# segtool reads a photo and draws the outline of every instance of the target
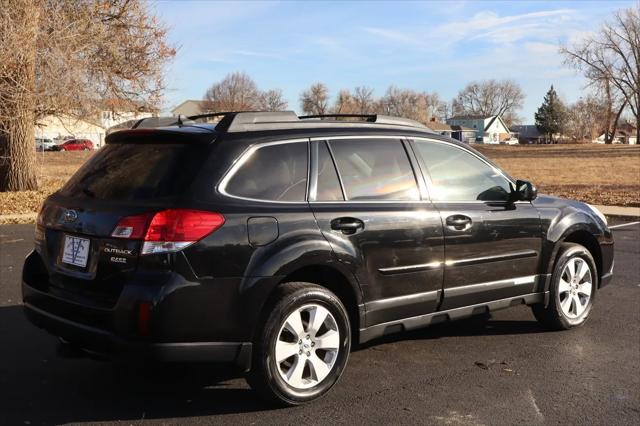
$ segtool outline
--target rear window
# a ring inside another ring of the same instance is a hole
[[[208,155],[208,147],[204,145],[174,144],[108,144],[98,152],[73,175],[60,191],[63,196],[93,198],[107,200],[140,200],[173,197],[181,193],[191,184]]]

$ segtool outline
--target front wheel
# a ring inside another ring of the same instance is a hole
[[[272,401],[285,405],[299,405],[316,399],[327,393],[340,377],[348,360],[351,340],[351,331],[347,312],[337,296],[325,288],[310,283],[287,283],[280,286],[266,311],[268,315],[261,330],[255,339],[252,369],[247,378],[248,383],[263,396]]]
[[[538,321],[548,328],[558,330],[565,330],[582,325],[587,319],[591,311],[597,287],[597,269],[592,256],[586,248],[578,244],[570,243],[564,243],[560,249],[551,279],[550,289],[550,298],[547,308],[541,304],[532,306],[533,313]]]

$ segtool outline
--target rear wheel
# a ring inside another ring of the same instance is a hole
[[[326,393],[337,381],[341,375],[348,360],[351,336],[347,312],[337,296],[323,287],[307,283],[285,283],[278,288],[270,306],[266,308],[268,315],[255,341],[252,369],[247,378],[248,383],[264,397],[272,401],[286,405],[298,405],[317,399]]]
[[[587,319],[591,311],[597,287],[597,270],[593,258],[588,250],[579,244],[565,243],[561,248],[554,269],[549,290],[550,296],[547,308],[542,304],[531,306],[535,317],[546,327],[557,330],[564,330],[582,325]]]

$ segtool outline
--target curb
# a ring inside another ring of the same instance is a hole
[[[640,207],[630,207],[608,206],[594,205],[594,207],[601,211],[604,215],[608,216],[627,217],[636,217],[634,218],[640,217]]]

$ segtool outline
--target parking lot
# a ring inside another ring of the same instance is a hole
[[[475,319],[428,328],[375,341],[353,352],[344,376],[328,396],[303,408],[275,409],[261,402],[245,383],[227,371],[201,365],[126,364],[57,356],[56,339],[28,324],[22,314],[19,283],[23,257],[32,249],[33,225],[0,225],[0,424],[116,423],[214,424],[229,423],[236,424],[419,423],[457,425],[494,424],[640,424],[640,224],[615,229],[616,265],[614,282],[597,294],[595,308],[586,326],[566,332],[548,332],[539,327],[527,306],[497,312],[489,319]]]

